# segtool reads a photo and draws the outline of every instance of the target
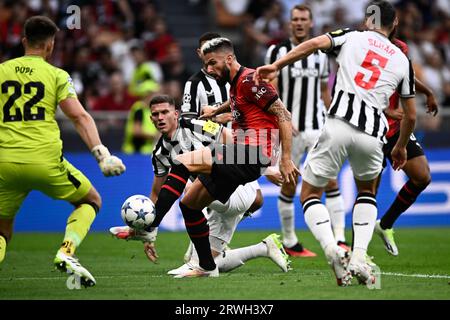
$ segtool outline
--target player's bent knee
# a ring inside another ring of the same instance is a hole
[[[263,206],[264,200],[262,193],[260,189],[258,189],[256,195],[255,199],[250,207],[248,211],[253,212],[254,212],[259,209]]]
[[[426,172],[416,177],[410,178],[411,180],[415,185],[424,189],[431,183],[431,176],[429,172]]]
[[[292,184],[292,183],[290,184],[284,183],[281,188],[280,192],[284,195],[290,197],[291,197],[295,196],[296,189],[296,185]]]
[[[1,235],[5,238],[6,242],[9,242],[11,240],[13,232],[14,219],[0,219],[0,235]]]
[[[76,206],[78,206],[84,204],[90,205],[95,211],[97,215],[98,211],[99,212],[102,206],[102,200],[100,195],[95,188],[91,188],[91,189],[87,195],[77,203],[72,203]]]
[[[336,179],[330,179],[325,189],[326,191],[331,190],[339,189],[339,187],[338,183]]]

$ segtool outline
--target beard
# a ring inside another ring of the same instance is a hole
[[[222,76],[218,79],[216,80],[218,85],[221,86],[225,86],[227,83],[231,83],[230,74],[230,69],[227,67],[225,67]]]
[[[395,26],[391,32],[388,37],[390,41],[391,40],[392,41],[393,39],[397,37],[398,26]]]

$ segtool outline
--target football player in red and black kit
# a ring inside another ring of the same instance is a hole
[[[220,83],[227,82],[231,83],[230,94],[231,103],[202,116],[204,118],[214,116],[231,108],[233,116],[233,141],[229,141],[227,145],[217,144],[177,156],[166,181],[162,187],[155,205],[156,217],[148,231],[152,232],[184,190],[189,176],[193,174],[198,176],[180,202],[180,206],[188,233],[195,247],[199,257],[199,267],[175,277],[218,277],[218,270],[211,253],[209,239],[209,226],[201,210],[215,200],[225,203],[238,186],[258,179],[266,168],[271,165],[272,155],[278,147],[278,132],[282,150],[279,169],[286,183],[295,183],[300,173],[291,160],[291,145],[292,141],[291,116],[279,98],[273,86],[267,83],[255,84],[252,79],[254,70],[243,67],[237,62],[231,41],[225,38],[216,38],[206,42],[201,48],[206,71]],[[220,126],[209,120],[203,127],[203,131],[213,134]],[[147,246],[148,256],[155,249],[151,246]]]
[[[382,218],[376,222],[375,231],[382,239],[388,252],[394,256],[398,256],[398,249],[395,243],[394,236],[393,226],[398,217],[412,205],[423,190],[428,186],[431,181],[430,171],[427,159],[422,148],[414,136],[412,134],[407,146],[407,162],[403,169],[409,179],[399,192],[396,198]],[[399,106],[399,97],[398,93],[394,93],[390,98],[389,108],[384,111],[389,123],[389,130],[386,135],[387,141],[383,148],[384,156],[385,154],[384,165],[386,167],[386,157],[392,164],[391,152],[399,137],[400,123],[403,115],[403,111]],[[424,84],[415,77],[416,90],[426,95],[427,99],[426,103],[427,107],[427,112],[436,115],[438,111],[437,101],[432,91]],[[408,45],[392,36],[391,42],[401,49],[404,54],[408,55]]]

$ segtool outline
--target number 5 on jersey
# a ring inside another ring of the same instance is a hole
[[[385,68],[388,61],[388,59],[382,56],[371,50],[369,50],[361,66],[366,69],[372,72],[370,79],[367,81],[364,80],[365,74],[358,72],[354,79],[357,85],[367,90],[372,89],[376,84],[381,74],[380,68]],[[374,60],[378,61],[378,65],[374,64]]]
[[[43,82],[29,82],[24,85],[24,94],[31,94],[34,87],[35,91],[35,95],[30,98],[23,106],[23,116],[20,108],[16,107],[14,109],[14,113],[11,115],[11,108],[15,106],[15,101],[22,95],[22,86],[20,82],[11,80],[6,80],[1,85],[1,94],[8,94],[9,88],[13,88],[12,93],[6,102],[3,107],[3,122],[21,121],[45,120],[45,108],[37,106],[37,113],[32,113],[32,107],[36,105],[44,96],[45,88]]]

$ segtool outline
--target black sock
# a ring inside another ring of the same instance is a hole
[[[209,226],[205,217],[201,210],[195,210],[188,207],[182,203],[180,203],[180,207],[182,212],[185,223],[186,229],[192,242],[193,242],[199,258],[199,264],[203,269],[208,270],[215,270],[216,265],[212,256],[210,244],[209,239]]]
[[[188,179],[190,175],[189,171],[184,165],[180,163],[181,164],[173,164],[170,172],[165,182],[161,188],[158,198],[155,205],[155,211],[156,215],[155,219],[150,227],[158,227],[160,223],[166,214],[171,208],[173,204],[181,195],[185,188]]]
[[[380,222],[381,229],[391,229],[396,221],[400,215],[404,212],[413,204],[420,193],[426,188],[428,184],[422,186],[418,186],[412,183],[410,179],[407,182],[398,193],[396,198],[382,218]]]

